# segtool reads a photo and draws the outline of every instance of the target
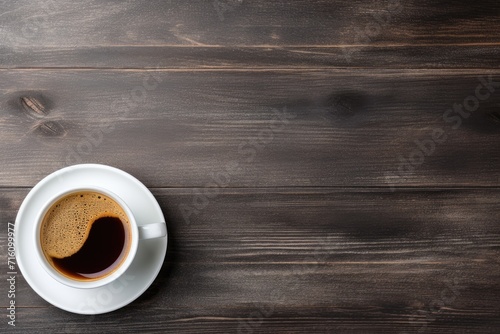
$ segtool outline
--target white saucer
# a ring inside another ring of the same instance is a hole
[[[160,271],[166,254],[168,237],[140,241],[136,257],[126,272],[117,280],[107,285],[91,289],[78,289],[67,286],[53,279],[41,266],[35,257],[35,246],[32,241],[33,227],[38,212],[48,199],[56,194],[68,189],[93,185],[108,189],[120,196],[129,207],[136,218],[138,226],[165,221],[163,214],[156,200],[148,189],[139,181],[128,173],[109,166],[94,164],[82,164],[64,168],[49,175],[37,184],[29,193],[23,202],[16,217],[15,232],[16,257],[19,268],[29,285],[44,299],[55,306],[67,311],[80,314],[99,314],[113,311],[128,304],[140,296],[152,283]]]

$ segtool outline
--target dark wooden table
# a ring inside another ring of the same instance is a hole
[[[251,0],[161,1],[22,1],[1,1],[0,14],[0,220],[2,320],[0,332],[43,333],[135,333],[139,331],[189,333],[500,333],[500,2],[492,1],[413,0],[409,1],[271,1]],[[7,234],[24,197],[39,180],[57,169],[76,163],[102,163],[120,168],[139,178],[156,196],[165,214],[170,234],[167,258],[156,281],[139,299],[118,311],[93,317],[67,313],[47,303],[31,289],[21,275],[16,276],[16,327],[8,326]]]

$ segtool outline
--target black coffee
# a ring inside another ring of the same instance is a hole
[[[129,253],[131,242],[131,227],[127,215],[121,206],[111,198],[101,193],[84,191],[70,194],[64,197],[51,206],[44,218],[40,231],[40,237],[41,247],[48,262],[59,272],[69,278],[82,281],[96,280],[104,277],[112,273],[119,268]]]
[[[95,278],[106,275],[108,271],[112,271],[124,248],[125,242],[125,232],[123,224],[119,218],[113,217],[103,217],[98,219],[93,223],[86,241],[80,250],[71,256],[62,259],[52,258],[54,264],[58,270],[76,279]]]

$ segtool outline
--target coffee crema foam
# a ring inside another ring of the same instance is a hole
[[[71,256],[79,251],[85,243],[89,235],[93,223],[103,217],[115,217],[120,219],[125,226],[129,226],[129,222],[125,213],[118,203],[106,195],[95,192],[80,192],[68,195],[51,206],[50,210],[46,215],[42,224],[40,236],[42,249],[47,256],[60,259]]]

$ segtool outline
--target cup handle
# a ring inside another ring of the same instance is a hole
[[[142,226],[138,226],[139,234],[139,238],[140,240],[157,238],[164,237],[165,237],[167,233],[166,225],[163,221],[162,223],[158,223],[148,224]]]

